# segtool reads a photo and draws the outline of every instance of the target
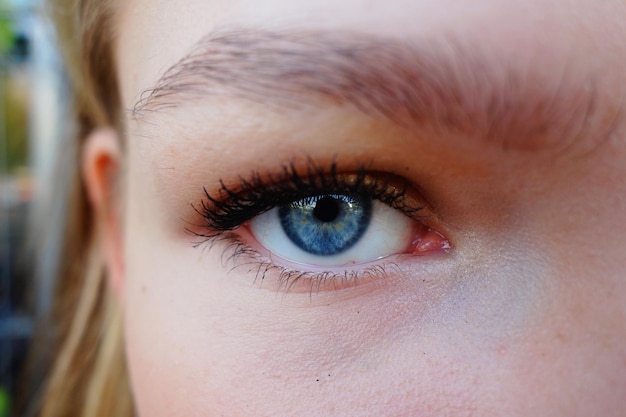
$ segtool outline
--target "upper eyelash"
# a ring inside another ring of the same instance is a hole
[[[340,174],[336,163],[332,163],[327,171],[310,162],[305,172],[301,173],[294,164],[285,165],[280,174],[269,175],[264,178],[257,172],[253,173],[249,179],[240,178],[240,184],[236,189],[230,188],[220,181],[220,187],[215,196],[204,189],[205,197],[195,209],[204,219],[204,226],[214,233],[218,233],[235,229],[256,216],[275,207],[290,203],[297,200],[322,194],[361,194],[380,201],[402,212],[410,217],[417,218],[417,215],[425,206],[410,206],[404,201],[408,186],[403,183],[401,188],[390,186],[389,182],[369,173],[363,165],[348,174]]]

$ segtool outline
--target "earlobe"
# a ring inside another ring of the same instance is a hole
[[[122,154],[118,134],[111,128],[99,128],[90,133],[85,142],[82,155],[82,174],[89,200],[94,214],[95,228],[104,256],[110,284],[116,296],[121,297],[125,276],[121,204],[121,197],[118,193],[120,178]]]

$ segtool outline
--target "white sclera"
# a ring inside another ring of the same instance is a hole
[[[399,211],[375,199],[372,204],[372,216],[369,226],[361,238],[349,249],[336,255],[328,256],[314,255],[301,249],[293,243],[283,230],[277,207],[254,218],[249,223],[251,232],[261,245],[274,255],[290,262],[315,266],[341,266],[365,263],[405,251],[411,243],[415,233],[414,221]]]

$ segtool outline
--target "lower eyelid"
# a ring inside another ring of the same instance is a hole
[[[222,259],[225,266],[233,273],[245,274],[249,276],[251,284],[271,291],[295,294],[316,294],[331,291],[360,288],[364,291],[368,291],[381,285],[387,285],[396,278],[405,275],[411,275],[409,261],[416,257],[406,253],[395,254],[370,262],[346,266],[324,267],[294,263],[274,255],[257,242],[245,224],[235,231],[223,233],[217,237],[223,247]],[[360,295],[362,291],[357,291],[354,296]]]
[[[203,244],[207,244],[211,250],[221,250],[222,265],[231,273],[248,275],[253,285],[273,291],[289,293],[304,293],[309,294],[351,288],[375,280],[386,279],[388,273],[398,269],[398,265],[390,260],[380,260],[366,264],[362,264],[351,267],[324,268],[307,265],[298,265],[282,259],[272,254],[260,245],[254,242],[254,238],[244,225],[233,232],[225,232],[207,239]]]

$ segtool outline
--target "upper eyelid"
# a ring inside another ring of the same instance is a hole
[[[331,193],[362,191],[415,219],[423,219],[427,217],[422,211],[427,212],[428,205],[423,198],[415,197],[415,192],[405,180],[389,174],[370,172],[363,167],[347,173],[341,173],[333,162],[328,170],[323,170],[310,161],[304,174],[297,170],[293,164],[283,167],[282,175],[272,176],[268,179],[264,179],[257,172],[249,179],[240,179],[238,186],[231,188],[221,182],[216,196],[205,189],[205,199],[194,210],[204,218],[205,225],[211,229],[230,230],[257,215],[279,205],[288,203],[299,198],[321,194],[326,192]]]

